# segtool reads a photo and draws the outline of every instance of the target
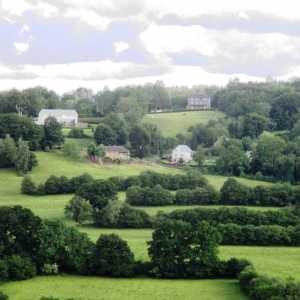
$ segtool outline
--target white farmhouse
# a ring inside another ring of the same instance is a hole
[[[58,122],[62,124],[63,125],[74,125],[77,123],[78,119],[78,114],[75,110],[55,109],[42,109],[39,114],[39,118],[35,118],[35,123],[38,125],[43,125],[46,118],[50,116],[56,118]]]
[[[178,161],[181,157],[183,161],[188,162],[193,160],[193,156],[192,158],[193,151],[186,145],[179,145],[175,147],[172,152],[172,160],[174,161]]]

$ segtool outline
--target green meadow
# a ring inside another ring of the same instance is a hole
[[[1,290],[8,294],[11,300],[40,299],[41,296],[49,296],[58,297],[62,300],[72,297],[77,300],[82,299],[180,299],[184,298],[191,299],[246,299],[238,287],[237,280],[166,280],[144,279],[119,279],[71,276],[54,276],[50,277],[44,276],[21,282],[12,282],[1,286]],[[57,151],[48,153],[44,152],[35,152],[40,164],[29,174],[36,183],[43,182],[52,175],[60,176],[64,175],[70,178],[81,174],[85,172],[91,174],[95,178],[106,179],[111,176],[121,176],[138,175],[141,171],[150,170],[165,173],[179,173],[184,171],[177,169],[171,169],[149,165],[94,165],[81,158],[75,161],[63,156],[61,152]],[[233,257],[249,259],[260,273],[266,273],[272,276],[277,275],[281,277],[292,276],[300,280],[300,267],[298,263],[300,252],[300,248],[286,247],[269,247],[221,246],[219,255],[223,260]],[[74,222],[65,219],[63,209],[67,202],[71,199],[72,195],[59,195],[38,197],[23,195],[19,192],[23,177],[17,176],[13,169],[0,169],[0,205],[21,205],[30,209],[41,218],[56,218],[67,222],[68,226],[77,226]],[[92,240],[96,241],[101,233],[115,233],[128,242],[137,259],[149,260],[146,242],[150,240],[152,235],[152,229],[129,230],[125,229],[104,229],[94,228],[90,225],[86,225],[78,230],[88,234]],[[163,207],[143,207],[152,217],[159,209],[168,212],[177,209],[188,209],[196,206],[167,206]],[[205,175],[208,180],[215,188],[219,189],[227,178],[222,176]],[[261,185],[270,185],[267,183],[242,179],[236,179],[249,186]],[[119,192],[119,200],[125,200],[125,192]],[[249,209],[265,210],[271,208],[255,207]],[[206,206],[217,208],[221,206]]]
[[[1,287],[1,290],[10,296],[10,300],[38,300],[43,296],[58,298],[61,300],[66,300],[70,298],[78,300],[105,300],[109,299],[114,300],[127,299],[152,300],[159,299],[168,300],[183,299],[194,300],[198,299],[221,300],[228,300],[237,299],[242,300],[247,299],[241,291],[236,280],[162,280],[141,278],[129,279],[120,279],[92,277],[74,276],[45,276],[43,277],[37,277],[29,280],[18,282],[12,282]]]
[[[164,113],[148,114],[142,118],[142,123],[149,123],[157,125],[157,126],[165,137],[175,137],[177,133],[186,133],[189,127],[198,123],[206,123],[210,120],[216,120],[225,116],[225,114],[219,111],[209,110],[202,111],[188,111],[182,112]]]

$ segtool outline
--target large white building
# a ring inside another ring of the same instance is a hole
[[[39,114],[39,118],[35,118],[35,123],[38,125],[43,125],[46,118],[50,116],[56,118],[58,122],[62,124],[63,125],[73,125],[77,123],[78,121],[78,114],[75,110],[55,109],[42,109]]]
[[[189,162],[193,160],[193,155],[192,157],[193,151],[186,145],[179,145],[173,149],[172,154],[172,160],[175,161],[179,161],[180,157],[184,162]]]

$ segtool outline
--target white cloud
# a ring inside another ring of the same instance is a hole
[[[57,7],[55,6],[50,5],[47,3],[39,3],[39,4],[37,8],[37,9],[41,11],[42,13],[46,18],[51,17],[57,15],[58,11]]]
[[[148,51],[158,59],[167,62],[169,53],[179,53],[183,54],[189,52],[196,52],[208,57],[225,57],[235,59],[236,62],[246,57],[272,59],[279,55],[286,55],[299,60],[300,54],[298,50],[300,46],[300,37],[292,37],[277,33],[256,34],[242,32],[234,29],[221,31],[202,28],[201,26],[190,26],[186,27],[176,26],[160,26],[152,25],[141,34],[140,38]]]
[[[20,16],[26,11],[33,8],[29,3],[23,0],[2,0],[2,8],[3,10],[8,12],[11,14]]]
[[[30,30],[30,26],[29,26],[25,24],[21,29],[19,35],[22,36],[24,35],[22,34],[26,31],[29,31]]]
[[[249,20],[250,18],[248,14],[243,11],[241,11],[238,16],[240,19],[244,19]]]
[[[17,51],[18,56],[19,55],[27,51],[28,51],[29,47],[29,44],[25,43],[20,43],[16,42],[12,44],[15,46],[15,47]]]
[[[102,17],[97,14],[93,11],[91,10],[87,10],[83,8],[75,8],[77,9],[71,8],[70,7],[64,15],[64,17],[70,18],[77,19],[100,30],[106,30],[109,24],[112,20],[107,17]]]
[[[200,26],[191,26],[187,27],[175,26],[160,26],[152,25],[145,31],[140,35],[140,37],[146,47],[147,50],[152,53],[159,57],[164,54],[170,52],[178,53],[190,50],[195,51],[199,51],[202,55],[212,56],[215,54],[216,48],[216,43],[214,35],[216,33],[212,30],[205,29]]]
[[[114,44],[116,48],[116,52],[118,52],[118,53],[123,51],[129,48],[129,44],[124,42],[117,42]]]

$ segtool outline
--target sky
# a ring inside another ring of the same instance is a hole
[[[124,85],[152,83],[162,79],[166,86],[179,85],[191,86],[200,84],[217,85],[225,85],[237,76],[241,81],[264,81],[269,74],[276,80],[287,80],[291,77],[300,75],[300,15],[296,0],[225,1],[215,0],[203,1],[183,0],[52,0],[0,0],[0,90],[7,90],[12,88],[23,89],[40,85],[61,94],[80,87],[91,88],[94,92],[101,91],[106,86],[111,89]]]

